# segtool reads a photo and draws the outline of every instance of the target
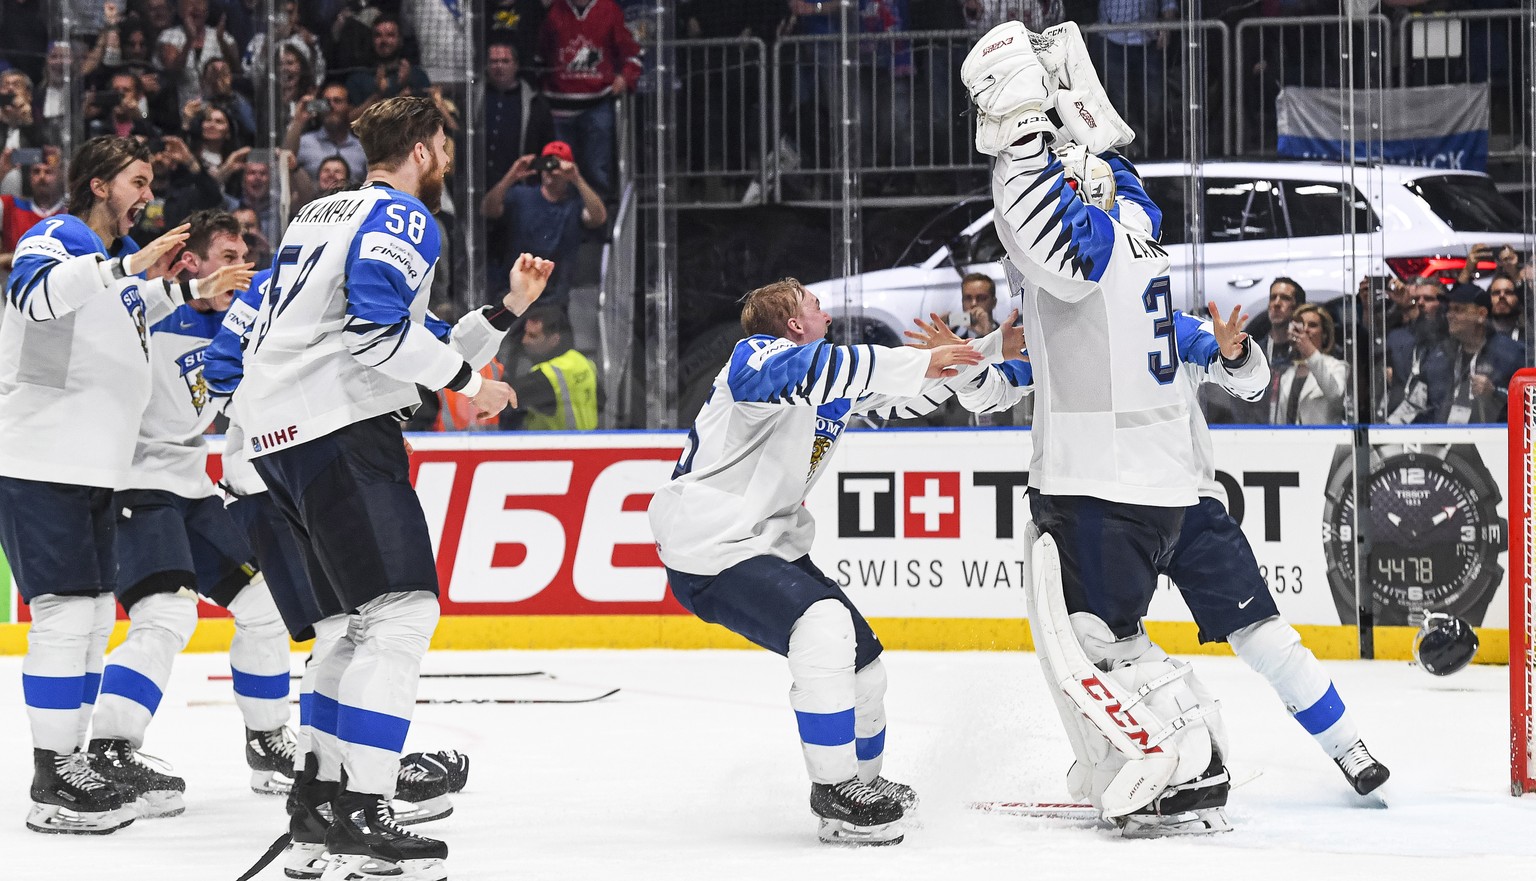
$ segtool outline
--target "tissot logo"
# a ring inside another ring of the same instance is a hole
[[[960,474],[956,472],[845,472],[839,475],[838,498],[838,530],[842,538],[896,538],[898,495],[900,500],[902,536],[909,538],[958,538],[960,534]]]

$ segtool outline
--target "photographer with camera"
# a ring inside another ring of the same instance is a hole
[[[49,140],[34,118],[33,97],[33,83],[29,76],[19,70],[12,69],[0,73],[0,149],[39,148],[47,144]]]
[[[150,187],[154,197],[141,212],[131,233],[136,242],[148,242],[177,225],[196,211],[220,207],[224,200],[218,182],[210,175],[185,141],[174,136],[148,138],[154,179]]]
[[[302,101],[286,133],[285,148],[297,155],[299,165],[311,176],[318,176],[321,163],[330,156],[340,155],[351,169],[357,169],[352,179],[356,181],[366,167],[366,160],[360,140],[351,132],[350,121],[353,109],[347,88],[339,83],[331,83],[321,89],[319,97],[310,96]],[[320,125],[308,131],[317,119]]]
[[[584,229],[600,229],[607,221],[606,206],[576,165],[571,147],[561,140],[548,143],[537,157],[531,154],[520,157],[482,200],[482,212],[487,219],[507,218],[503,224],[506,234],[500,254],[513,255],[525,253],[555,261],[556,267],[540,303],[564,307],[567,303],[571,276]],[[496,292],[497,275],[505,279],[510,263],[489,267],[492,274],[491,291]],[[539,186],[520,186],[516,184],[538,175]]]
[[[161,132],[146,118],[146,108],[140,77],[129,69],[115,72],[109,79],[110,88],[95,90],[86,94],[86,131],[88,138],[104,135],[151,138],[159,136]]]

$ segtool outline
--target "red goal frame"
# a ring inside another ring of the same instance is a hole
[[[1536,720],[1533,716],[1533,683],[1533,647],[1536,643],[1536,622],[1533,618],[1532,593],[1536,580],[1533,576],[1533,554],[1536,550],[1536,517],[1532,517],[1536,491],[1536,370],[1526,369],[1517,372],[1510,382],[1508,401],[1509,452],[1508,502],[1509,506],[1509,665],[1510,687],[1511,793],[1517,796],[1536,790],[1536,768],[1532,768],[1536,752]]]

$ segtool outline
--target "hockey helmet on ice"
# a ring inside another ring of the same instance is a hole
[[[1439,676],[1446,676],[1459,671],[1469,664],[1479,649],[1479,640],[1472,627],[1463,620],[1445,613],[1429,613],[1414,639],[1413,655],[1416,662],[1429,673]]]

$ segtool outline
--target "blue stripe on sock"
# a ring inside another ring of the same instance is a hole
[[[320,732],[336,736],[339,705],[337,701],[318,692],[312,692],[311,728]]]
[[[883,753],[885,738],[885,729],[883,729],[871,738],[856,738],[856,753],[858,761],[868,761],[879,757]]]
[[[340,704],[336,731],[337,737],[344,742],[398,752],[402,750],[410,725],[410,720],[387,714]]]
[[[67,677],[54,677],[25,674],[22,675],[25,704],[31,708],[57,710],[77,710],[80,706],[85,676]]]
[[[1338,721],[1345,711],[1345,705],[1331,682],[1328,691],[1310,707],[1295,713],[1294,717],[1309,734],[1317,735],[1325,731]]]
[[[94,704],[97,697],[100,692],[102,678],[102,674],[98,672],[87,672],[84,677],[82,700],[82,704]]]
[[[236,694],[244,697],[260,699],[286,699],[289,692],[289,677],[287,672],[271,675],[259,675],[246,673],[232,667],[233,688]]]
[[[853,742],[855,738],[854,733],[855,718],[853,708],[834,713],[824,714],[795,711],[801,740],[806,744],[825,746],[840,746]]]
[[[312,726],[312,718],[314,699],[315,695],[311,692],[301,693],[299,699],[299,721],[300,727],[308,727]]]
[[[122,665],[110,664],[105,668],[102,680],[101,690],[103,694],[116,695],[140,704],[148,710],[151,715],[155,713],[163,696],[161,689],[148,677],[138,671]]]

